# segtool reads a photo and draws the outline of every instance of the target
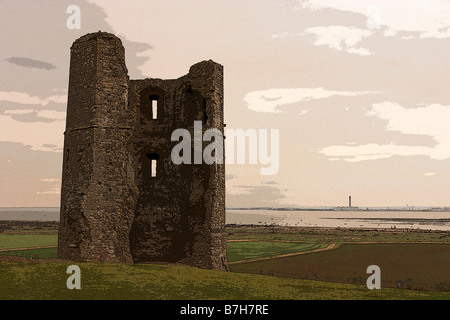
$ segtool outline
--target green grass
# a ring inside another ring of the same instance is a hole
[[[326,247],[328,245],[322,244],[287,243],[277,242],[234,242],[232,243],[228,243],[227,248],[228,261],[230,262],[257,258],[274,256],[297,252],[301,252],[314,250]],[[0,252],[0,255],[16,256],[23,257],[37,257],[43,259],[56,257],[57,252],[57,248],[49,248],[45,249],[17,250],[4,252]]]
[[[0,299],[55,299],[59,300],[76,299],[94,300],[99,299],[197,300],[201,299],[260,300],[355,299],[443,299],[450,300],[450,293],[392,289],[385,286],[386,282],[397,278],[405,280],[412,275],[414,283],[426,276],[431,283],[447,280],[450,263],[450,254],[446,249],[450,246],[402,245],[394,250],[388,245],[345,245],[341,249],[300,256],[270,260],[263,263],[272,263],[266,271],[254,267],[254,263],[231,265],[232,270],[246,273],[228,273],[178,266],[137,265],[129,264],[102,264],[76,263],[81,267],[82,290],[68,290],[66,286],[68,264],[42,263],[0,263]],[[447,241],[448,234],[377,232],[368,233],[346,230],[318,230],[279,229],[275,234],[266,229],[229,229],[229,239],[292,240],[316,243],[248,242],[228,243],[228,261],[233,261],[312,250],[325,247],[325,243],[352,241],[412,241]],[[51,235],[42,230],[44,234],[30,234],[19,229],[0,234],[0,250],[49,246],[57,246],[57,235],[52,231]],[[363,283],[368,277],[364,269],[368,263],[379,264],[382,269],[382,290],[368,290]],[[25,250],[5,253],[12,255],[54,254],[54,249]],[[348,282],[355,278],[362,279],[361,284],[340,283],[330,276],[343,275],[347,277],[343,282]],[[313,272],[317,273],[318,268],[322,268],[319,274],[319,281],[305,280],[305,275],[312,279]],[[252,267],[253,270],[236,270],[241,266]],[[275,274],[276,276],[250,274],[245,272]]]
[[[34,235],[12,234],[0,234],[0,250],[4,250],[25,248],[29,248],[51,246],[57,246],[57,235]]]
[[[40,249],[20,250],[8,251],[4,252],[0,252],[0,256],[2,255],[11,256],[15,256],[29,258],[37,258],[41,259],[52,258],[56,258],[57,256],[57,248],[43,248],[45,249]]]
[[[327,245],[314,243],[311,244],[299,243],[269,242],[259,241],[254,242],[231,242],[227,244],[227,253],[228,261],[231,262],[243,260],[274,256],[298,252],[310,251],[327,247]]]
[[[82,263],[78,264],[81,269],[81,290],[68,290],[66,286],[68,275],[65,271],[70,264],[32,263],[11,264],[5,263],[0,265],[0,300],[28,300],[32,299],[49,300],[67,300],[74,299],[87,300],[126,299],[139,300],[201,300],[205,299],[224,300],[262,300],[353,299],[450,299],[450,293],[428,292],[390,289],[368,290],[366,286],[281,278],[260,275],[229,273],[179,266],[133,265],[125,264],[92,264]]]

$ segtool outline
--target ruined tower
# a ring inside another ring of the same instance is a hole
[[[58,242],[58,257],[77,261],[110,262],[176,262],[209,269],[227,270],[225,226],[225,164],[174,164],[171,158],[171,151],[177,142],[170,141],[174,130],[184,128],[193,134],[195,121],[202,124],[203,131],[210,129],[224,130],[223,107],[223,67],[212,61],[204,61],[192,66],[188,74],[176,80],[147,79],[130,81],[125,62],[125,51],[120,40],[112,34],[99,32],[87,35],[77,40],[72,46],[64,152],[61,203],[61,218]]]

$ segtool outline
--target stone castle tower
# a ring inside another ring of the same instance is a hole
[[[177,142],[171,142],[172,131],[183,127],[193,133],[194,121],[202,121],[203,130],[216,129],[223,133],[224,128],[223,97],[223,67],[212,60],[201,62],[191,67],[188,74],[176,80],[146,79],[130,81],[125,61],[125,51],[120,39],[109,33],[100,32],[86,35],[75,41],[71,49],[71,57],[66,130],[65,135],[61,203],[61,215],[58,239],[58,257],[75,261],[98,262],[175,262],[208,269],[227,270],[225,226],[225,164],[187,164],[175,165],[171,159],[171,151]]]

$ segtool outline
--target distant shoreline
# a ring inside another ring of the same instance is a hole
[[[317,208],[281,208],[259,207],[238,207],[234,208],[226,208],[226,210],[256,210],[279,211],[314,211],[337,212],[381,212],[379,211],[387,212],[385,211],[394,212],[450,212],[450,207],[422,207],[402,208],[398,208],[382,207],[378,208],[364,207],[339,207]]]
[[[390,207],[313,207],[309,208],[285,207],[230,207],[225,210],[256,210],[279,211],[310,211],[333,212],[378,212],[382,211],[395,212],[450,212],[450,207],[430,207],[412,206],[408,208]],[[0,211],[11,210],[19,210],[21,209],[26,210],[35,209],[55,210],[55,211],[60,209],[60,207],[0,207]]]
[[[60,209],[60,207],[0,207],[0,211],[2,209]]]

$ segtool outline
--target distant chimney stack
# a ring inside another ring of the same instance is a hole
[[[351,202],[352,198],[353,197],[349,196],[349,208],[353,207],[352,206]]]

